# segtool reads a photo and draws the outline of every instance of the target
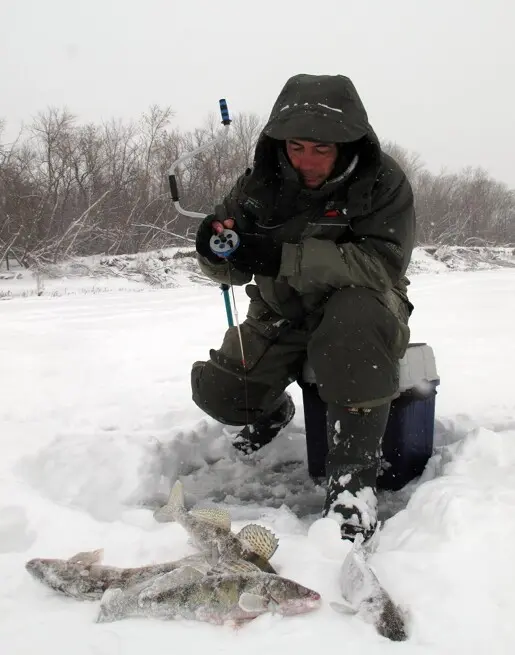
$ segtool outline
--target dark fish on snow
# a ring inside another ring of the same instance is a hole
[[[206,573],[214,565],[202,554],[197,554],[174,561],[133,568],[120,568],[101,565],[103,550],[99,549],[94,551],[78,553],[68,559],[52,559],[38,558],[32,559],[26,563],[25,568],[34,578],[55,591],[67,596],[80,600],[99,600],[107,589],[113,586],[123,588],[181,568],[188,565]]]
[[[363,535],[357,535],[354,541],[353,547],[344,560],[340,573],[340,587],[344,603],[330,603],[331,607],[337,611],[344,614],[355,615],[374,626],[379,634],[393,641],[403,641],[409,638],[406,618],[406,613],[394,603],[390,596],[381,584],[372,568],[366,560],[377,545],[377,537],[373,538],[373,542],[368,549],[363,548]]]
[[[155,519],[159,522],[175,521],[181,525],[188,533],[192,541],[199,550],[209,552],[209,557],[213,558],[213,550],[217,551],[219,560],[234,560],[241,559],[253,563],[263,570],[271,573],[275,572],[269,561],[278,546],[278,538],[269,530],[256,524],[249,524],[245,526],[235,535],[231,530],[231,517],[227,511],[219,508],[201,508],[188,511],[184,505],[184,496],[182,483],[178,479],[172,489],[167,504],[154,512]]]
[[[229,622],[244,623],[268,612],[287,616],[306,613],[320,607],[321,599],[318,593],[295,582],[277,575],[264,572],[252,564],[239,560],[232,571],[230,563],[225,562],[219,572],[216,567],[208,575],[188,566],[123,589],[109,588],[102,598],[97,622],[109,622],[135,616],[168,619],[180,618],[219,624]]]

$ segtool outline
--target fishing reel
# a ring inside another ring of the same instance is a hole
[[[221,233],[212,236],[210,240],[210,248],[213,253],[220,257],[225,258],[231,255],[236,250],[240,243],[240,239],[238,235],[234,230],[225,228]]]

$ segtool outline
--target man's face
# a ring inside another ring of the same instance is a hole
[[[297,139],[286,139],[286,151],[292,166],[298,172],[307,188],[315,189],[322,185],[328,178],[333,170],[338,154],[338,149],[336,144],[321,143]]]

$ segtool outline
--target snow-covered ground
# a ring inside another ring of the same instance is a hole
[[[10,260],[10,269],[6,270],[5,262],[0,263],[0,301],[17,297],[26,297],[48,295],[56,297],[73,295],[96,294],[115,291],[141,291],[150,288],[177,288],[192,283],[206,284],[206,279],[202,277],[196,264],[191,246],[166,248],[161,250],[133,254],[111,255],[98,255],[87,257],[76,257],[58,265],[41,264],[38,271],[22,269],[16,261]],[[430,247],[415,247],[408,271],[409,275],[424,273],[444,273],[452,271],[481,270],[506,267],[515,268],[515,247],[470,247],[448,246]]]
[[[502,655],[515,652],[515,382],[515,268],[450,272],[448,267],[430,262],[412,277],[411,296],[416,308],[411,320],[412,341],[426,341],[434,347],[441,381],[437,398],[436,451],[422,478],[396,494],[382,494],[381,511],[386,520],[380,545],[371,562],[396,602],[410,610],[411,639],[403,643],[390,643],[357,618],[336,614],[328,603],[339,600],[338,571],[349,546],[339,540],[335,522],[318,519],[324,493],[311,483],[306,473],[300,389],[290,386],[299,410],[290,427],[249,464],[231,454],[230,437],[234,432],[205,417],[190,399],[190,366],[220,344],[227,319],[218,287],[195,284],[185,275],[174,288],[158,289],[120,279],[119,286],[91,290],[91,279],[73,278],[73,292],[62,291],[70,281],[54,280],[59,293],[5,293],[17,280],[2,279],[5,299],[0,305],[0,653],[25,655],[163,655],[176,652],[315,653],[335,652],[384,653],[397,649],[410,654],[483,653]],[[79,551],[105,548],[105,564],[135,566],[178,558],[194,552],[181,526],[155,523],[151,511],[169,489],[169,480],[180,475],[185,485],[187,505],[221,503],[231,510],[236,529],[253,520],[274,530],[281,542],[272,562],[279,572],[322,593],[322,609],[299,617],[264,616],[238,630],[196,623],[133,619],[111,624],[95,624],[98,603],[82,603],[61,597],[32,580],[23,566],[32,557],[68,557]],[[242,289],[235,290],[241,318],[248,302]]]

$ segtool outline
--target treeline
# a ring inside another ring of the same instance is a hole
[[[174,160],[219,136],[221,128],[219,118],[211,117],[197,130],[185,132],[172,128],[172,108],[153,106],[137,122],[112,121],[100,124],[82,124],[67,110],[51,108],[37,116],[12,144],[2,143],[2,126],[0,122],[0,262],[9,254],[27,266],[42,262],[56,262],[73,255],[130,253],[192,243],[197,221],[177,213],[168,189],[168,171]],[[515,243],[515,191],[494,180],[482,169],[467,169],[458,173],[434,175],[427,170],[417,154],[410,153],[396,144],[386,143],[383,147],[404,166],[414,187],[417,208],[419,244],[481,244],[498,245]],[[244,169],[252,164],[253,148],[264,122],[254,114],[242,114],[234,119],[226,138],[212,148],[198,154],[176,170],[183,208],[208,213]]]

